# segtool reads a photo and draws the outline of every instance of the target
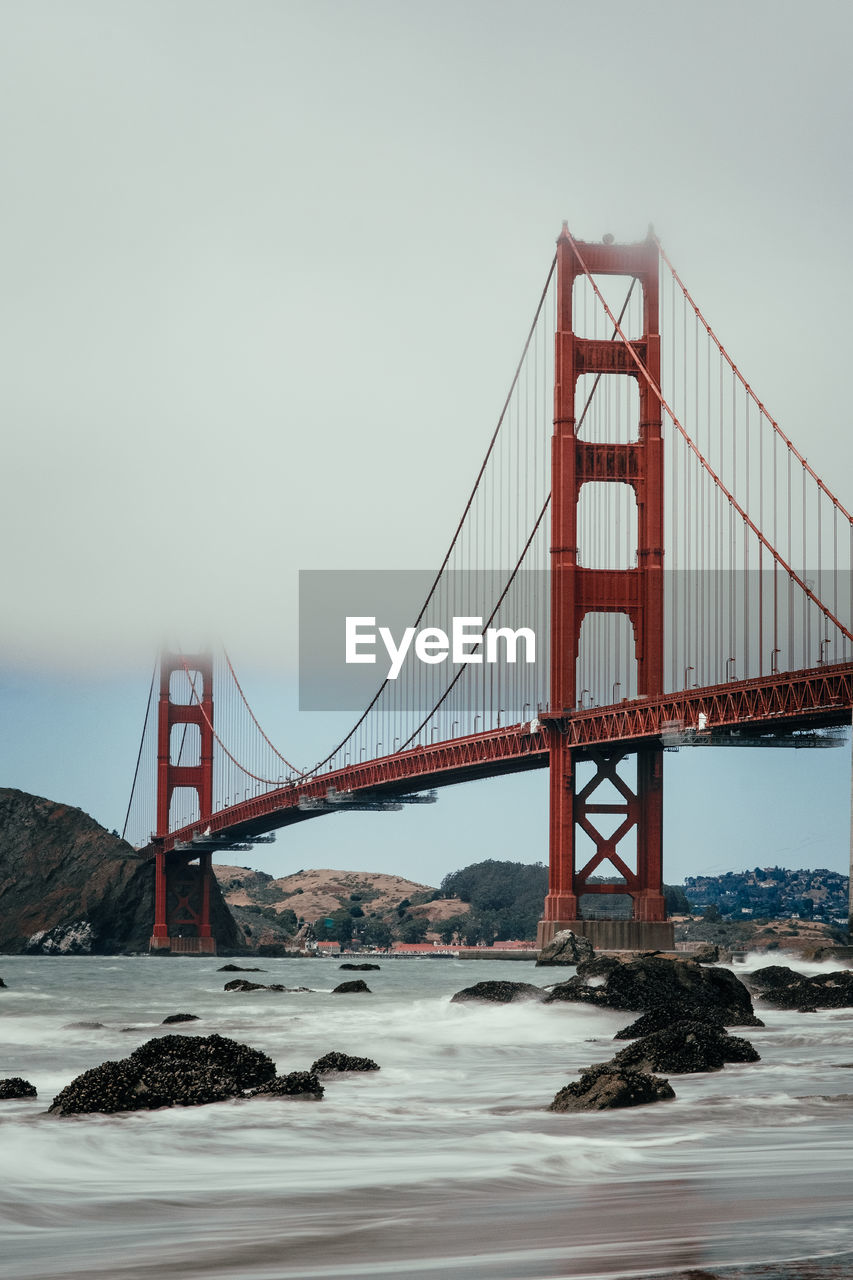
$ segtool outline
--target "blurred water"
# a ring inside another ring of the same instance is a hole
[[[347,977],[333,960],[264,960],[260,981],[315,988],[305,993],[228,993],[216,958],[3,958],[0,962],[0,1076],[22,1075],[38,1086],[38,1100],[0,1103],[0,1276],[15,1280],[86,1276],[130,1280],[167,1276],[230,1280],[343,1280],[359,1277],[440,1277],[464,1280],[544,1280],[622,1277],[682,1268],[834,1255],[853,1248],[849,1201],[853,1160],[853,1010],[802,1014],[760,1008],[767,1028],[744,1030],[763,1058],[760,1064],[730,1066],[718,1073],[672,1078],[676,1102],[598,1115],[552,1115],[543,1108],[578,1069],[613,1056],[613,1035],[632,1015],[563,1004],[451,1005],[450,994],[485,977],[550,983],[555,973],[515,962],[394,960],[365,975],[372,995],[331,995],[331,988]],[[128,1053],[153,1035],[174,1032],[233,1036],[270,1054],[281,1072],[304,1068],[329,1049],[374,1057],[381,1072],[329,1081],[323,1102],[259,1099],[124,1115],[59,1118],[44,1114],[54,1094],[81,1070]],[[202,1021],[161,1029],[166,1014],[194,1012]],[[101,1022],[99,1029],[68,1028],[79,1021]]]

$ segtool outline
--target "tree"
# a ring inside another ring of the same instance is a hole
[[[467,946],[486,945],[491,945],[498,936],[499,932],[498,918],[495,912],[481,911],[472,911],[464,920],[462,928],[462,940]]]
[[[321,917],[314,922],[314,930],[319,941],[336,941],[342,945],[347,945],[351,942],[353,931],[353,921],[348,909],[342,908],[335,911],[328,916]]]
[[[703,914],[703,919],[710,923],[720,922],[721,917],[718,906],[712,903],[705,908]]]
[[[424,917],[413,917],[403,922],[399,929],[400,938],[404,943],[413,944],[422,942],[424,940],[429,927],[429,921]]]
[[[461,936],[465,929],[468,920],[468,916],[463,914],[449,917],[438,926],[438,931],[441,941],[446,945],[452,944],[458,935]]]
[[[531,864],[489,859],[466,867],[445,877],[441,887],[443,896],[456,898],[471,905],[474,922],[466,920],[466,937],[479,932],[489,943],[496,938],[534,938],[547,890],[548,871],[541,863]]]
[[[277,919],[281,926],[292,934],[296,932],[298,927],[298,922],[296,914],[291,908],[286,908],[277,913]]]
[[[368,919],[361,929],[361,937],[366,946],[381,948],[388,948],[392,941],[392,933],[390,928],[385,922],[375,919]]]
[[[682,887],[676,886],[664,885],[664,893],[665,907],[667,914],[685,915],[690,913],[690,904]]]

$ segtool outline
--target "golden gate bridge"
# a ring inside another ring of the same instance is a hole
[[[164,652],[153,678],[124,833],[156,861],[152,949],[215,951],[209,911],[213,855],[266,839],[275,829],[330,813],[422,802],[443,785],[537,768],[550,769],[549,889],[539,932],[540,945],[564,926],[621,946],[671,946],[662,888],[663,759],[666,748],[682,745],[826,745],[826,728],[850,723],[853,702],[853,517],[784,432],[711,328],[654,233],[634,244],[578,241],[564,223],[506,399],[453,536],[412,625],[434,629],[449,616],[477,617],[482,633],[525,618],[540,639],[538,662],[405,663],[397,679],[384,679],[347,734],[312,768],[297,769],[264,732],[227,654]],[[633,918],[621,922],[590,919],[590,895],[628,895]]]

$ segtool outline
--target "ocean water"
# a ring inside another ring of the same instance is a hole
[[[611,1038],[633,1015],[566,1004],[452,1005],[452,993],[486,977],[530,981],[543,986],[566,974],[522,963],[381,959],[381,972],[346,975],[335,960],[263,960],[259,981],[314,988],[305,993],[226,993],[218,958],[0,958],[0,1077],[20,1074],[38,1086],[39,1099],[0,1102],[0,1277],[18,1280],[88,1277],[115,1280],[352,1280],[377,1277],[456,1280],[601,1280],[809,1258],[835,1260],[853,1250],[853,1009],[801,1014],[756,1006],[767,1027],[744,1030],[763,1060],[701,1075],[671,1077],[676,1101],[610,1113],[556,1116],[545,1109],[559,1087],[621,1047]],[[54,1095],[78,1073],[107,1059],[121,1057],[154,1035],[172,1032],[231,1036],[269,1053],[281,1072],[305,1068],[330,1049],[374,1057],[381,1071],[329,1080],[324,1100],[258,1099],[113,1116],[54,1117],[45,1113]],[[372,994],[332,995],[331,988],[350,976],[364,976]],[[162,1029],[162,1018],[174,1012],[196,1013],[202,1021]],[[80,1020],[104,1024],[98,1029],[68,1028]],[[750,956],[735,972],[767,962]],[[796,964],[809,973],[833,966]]]

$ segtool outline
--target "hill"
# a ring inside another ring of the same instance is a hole
[[[304,870],[279,878],[241,866],[216,865],[214,869],[225,899],[249,947],[284,945],[310,926],[317,938],[347,942],[354,936],[369,945],[386,946],[394,938],[415,941],[426,937],[431,928],[459,909],[458,902],[445,902],[435,888],[393,874],[316,869]]]
[[[32,934],[75,925],[80,949],[103,954],[147,950],[153,922],[154,866],[125,842],[79,809],[11,788],[0,788],[0,952],[21,953]],[[215,932],[223,946],[239,945],[239,936],[218,892],[211,902]]]
[[[394,940],[407,942],[459,940],[471,945],[515,938],[534,938],[547,886],[547,870],[540,864],[535,865],[489,860],[466,867],[445,877],[439,889],[390,874],[312,869],[277,878],[247,867],[217,866],[215,871],[228,906],[243,931],[245,944],[251,948],[285,945],[310,929],[315,938],[348,943],[354,936],[367,945],[384,947]]]

